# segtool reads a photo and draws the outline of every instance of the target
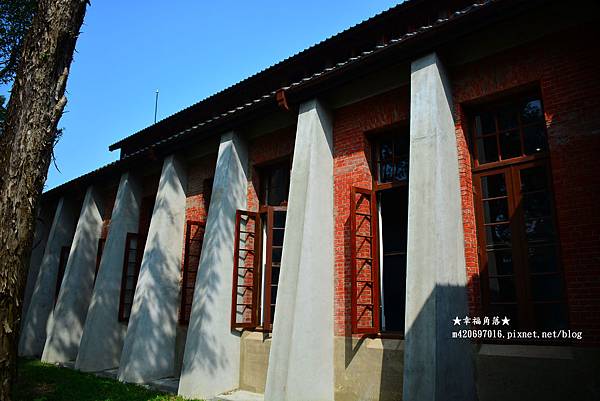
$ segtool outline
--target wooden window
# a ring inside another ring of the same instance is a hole
[[[260,178],[260,202],[261,206],[282,206],[287,204],[289,191],[291,162],[290,159],[263,167],[259,170]]]
[[[127,233],[125,247],[120,298],[119,317],[119,321],[128,321],[130,316],[136,287],[141,265],[145,242],[145,238],[136,233]]]
[[[541,99],[535,95],[525,96],[507,102],[495,103],[481,108],[474,115],[472,121],[472,138],[475,167],[490,164],[500,164],[504,162],[518,159],[528,156],[544,155],[547,150],[547,143],[544,116]]]
[[[60,251],[59,262],[56,281],[55,288],[54,304],[56,304],[60,291],[69,256],[70,250],[70,246],[63,246]]]
[[[351,189],[350,219],[351,265],[352,270],[351,289],[351,299],[352,329],[353,333],[367,333],[372,334],[382,332],[403,336],[404,332],[406,277],[409,159],[409,137],[408,130],[396,127],[372,137],[373,163],[373,190],[355,187]]]
[[[283,249],[288,196],[290,180],[290,159],[264,166],[259,169],[260,179],[259,212],[238,211],[238,222],[236,234],[236,259],[234,265],[234,285],[237,289],[233,294],[232,317],[232,327],[259,328],[265,331],[271,331],[275,310]],[[249,316],[242,319],[244,311]],[[244,247],[249,250],[243,252]]]
[[[374,182],[377,190],[389,188],[395,185],[404,184],[408,181],[409,165],[409,137],[408,133],[390,132],[392,133],[381,134],[377,136],[373,142],[374,156]]]
[[[351,272],[352,276],[351,291],[351,307],[352,329],[353,333],[376,333],[380,331],[380,316],[379,275],[377,230],[377,213],[375,192],[367,189],[352,187],[351,192],[350,232],[351,238]]]
[[[489,106],[476,113],[473,120],[475,164],[473,181],[475,193],[481,281],[483,303],[487,314],[507,317],[511,318],[511,328],[526,329],[551,329],[567,327],[567,318],[563,278],[559,261],[559,243],[557,234],[549,163],[544,153],[547,148],[543,119],[543,112],[539,98],[526,97],[525,100],[517,99],[512,103],[501,104],[495,108]],[[481,145],[488,136],[480,137],[493,129],[495,133],[496,146]],[[516,134],[520,140],[512,141],[509,137]],[[528,132],[539,132],[531,137]]]
[[[101,259],[103,252],[106,240],[106,238],[100,238],[98,241],[97,249],[96,262],[95,273],[94,280],[94,284],[97,277],[101,261]]]
[[[181,302],[179,316],[179,322],[184,325],[189,323],[197,274],[198,270],[205,228],[205,223],[197,221],[187,221],[186,228],[186,236],[182,276],[182,285]]]
[[[261,226],[259,213],[239,210],[236,213],[236,228],[234,242],[234,254],[233,275],[231,321],[232,328],[253,328],[258,326],[259,316],[260,266],[259,261],[260,239]]]

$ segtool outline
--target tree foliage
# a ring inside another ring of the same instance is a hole
[[[38,0],[0,0],[0,83],[5,84],[9,83],[15,78],[16,70],[20,58],[25,35],[31,24],[33,16],[37,7]]]

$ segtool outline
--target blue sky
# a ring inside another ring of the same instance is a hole
[[[50,189],[117,159],[118,152],[108,152],[108,145],[153,123],[155,91],[160,89],[158,121],[271,65],[396,4],[400,0],[360,0],[328,1],[309,0],[301,2],[265,0],[245,1],[239,0],[219,1],[95,0],[88,9],[67,86],[68,103],[65,114],[58,125],[65,130],[55,152],[57,169],[51,164],[46,187]],[[0,88],[0,93],[5,93],[8,88]]]

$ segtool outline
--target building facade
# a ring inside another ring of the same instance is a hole
[[[85,372],[113,371],[122,382],[146,383],[169,377],[178,379],[178,391],[182,396],[209,399],[238,389],[263,395],[266,400],[479,400],[564,399],[591,400],[600,399],[600,221],[600,84],[599,5],[589,0],[572,7],[557,1],[448,1],[410,0],[359,24],[110,146],[122,154],[118,161],[44,193],[38,220],[25,300],[19,354],[69,364]]]

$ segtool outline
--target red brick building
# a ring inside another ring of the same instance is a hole
[[[148,382],[172,376],[182,395],[210,398],[235,389],[242,396],[281,400],[395,400],[600,399],[600,212],[600,101],[599,5],[593,2],[491,0],[482,2],[410,0],[357,25],[110,146],[121,152],[120,160],[45,193],[30,271],[20,354],[74,365],[84,371],[114,371],[121,381]]]

